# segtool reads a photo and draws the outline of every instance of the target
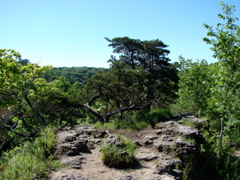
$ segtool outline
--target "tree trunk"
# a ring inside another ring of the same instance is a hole
[[[85,106],[83,107],[86,107],[89,111],[91,113],[96,117],[98,118],[101,123],[104,123],[105,122],[105,118],[98,112],[94,109],[87,103],[83,105]]]

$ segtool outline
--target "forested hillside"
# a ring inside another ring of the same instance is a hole
[[[167,45],[159,39],[151,40],[140,40],[127,37],[105,38],[117,56],[111,56],[109,69],[102,68],[76,67],[69,68],[65,67],[54,68],[47,66],[42,67],[27,60],[23,60],[17,51],[9,49],[0,49],[0,153],[1,157],[0,166],[0,179],[8,165],[9,160],[17,153],[16,148],[24,148],[24,142],[32,143],[37,137],[42,136],[41,131],[47,127],[64,127],[83,123],[107,125],[119,129],[125,129],[140,130],[148,126],[155,128],[155,124],[173,116],[190,113],[207,120],[207,124],[200,129],[205,139],[199,147],[199,151],[207,164],[204,168],[198,170],[204,175],[211,172],[214,179],[235,179],[240,176],[240,159],[233,154],[240,148],[240,30],[238,19],[234,16],[235,6],[221,3],[224,12],[218,15],[221,21],[216,26],[204,25],[208,32],[203,39],[210,47],[217,62],[208,64],[207,60],[193,60],[179,56],[179,62],[172,63],[168,56],[170,52]],[[196,166],[194,157],[185,168],[185,180],[196,176],[190,168]],[[48,158],[53,150],[48,146],[49,152],[43,152]]]
[[[63,77],[69,82],[72,84],[74,84],[74,82],[86,83],[86,80],[90,78],[99,71],[106,71],[109,69],[105,68],[87,67],[54,67],[50,69],[46,71],[47,72],[42,75],[42,77],[45,79],[49,82],[50,82],[57,79],[62,76]]]

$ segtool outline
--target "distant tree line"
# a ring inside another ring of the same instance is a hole
[[[75,82],[86,83],[86,80],[90,78],[99,71],[104,71],[104,72],[108,70],[108,68],[104,68],[88,67],[53,67],[47,71],[41,76],[49,82],[53,81],[57,79],[62,76],[63,77],[67,80],[66,81],[70,82],[70,84],[74,84]]]

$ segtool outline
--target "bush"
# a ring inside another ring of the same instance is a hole
[[[24,180],[41,179],[45,179],[48,172],[52,169],[56,168],[60,164],[53,160],[53,156],[51,156],[52,151],[54,146],[56,142],[56,137],[52,129],[47,128],[42,132],[40,137],[36,138],[34,142],[26,142],[23,146],[14,148],[13,150],[3,153],[3,156],[1,158],[0,164],[2,171],[0,171],[0,180],[5,180],[9,179],[14,180]]]
[[[104,164],[110,167],[119,168],[128,168],[136,165],[137,163],[137,161],[135,157],[135,150],[136,148],[135,143],[121,136],[112,136],[104,141],[102,145],[100,150],[102,154],[102,160]]]
[[[155,109],[153,110],[149,111],[151,112],[146,113],[145,117],[144,117],[147,122],[153,127],[151,128],[154,128],[156,123],[167,120],[168,119],[171,117],[171,113],[170,110],[166,109]]]

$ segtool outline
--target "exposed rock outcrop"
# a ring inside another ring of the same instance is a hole
[[[150,165],[152,170],[150,177],[137,176],[133,174],[112,177],[108,177],[108,179],[117,180],[161,180],[165,180],[181,179],[182,175],[183,175],[181,170],[185,164],[185,159],[189,157],[197,155],[199,147],[203,140],[203,137],[200,132],[196,128],[184,125],[177,121],[168,121],[156,124],[155,129],[139,132],[133,139],[137,146],[137,151],[136,158],[139,162],[139,169],[143,173],[141,169],[145,169],[146,163]],[[74,127],[64,127],[59,133],[58,140],[57,153],[61,158],[61,162],[71,168],[81,171],[87,160],[86,155],[97,151],[102,142],[114,145],[122,146],[122,142],[118,136],[116,136],[114,132],[109,133],[107,130],[97,130],[96,128],[89,126],[76,126]],[[62,174],[53,180],[93,180],[88,176],[76,176],[76,174]],[[197,126],[202,126],[203,121],[193,117],[193,123]],[[106,173],[106,170],[99,170],[99,178],[101,180],[102,174]],[[99,167],[104,165],[99,161]],[[131,172],[135,170],[132,168]]]

